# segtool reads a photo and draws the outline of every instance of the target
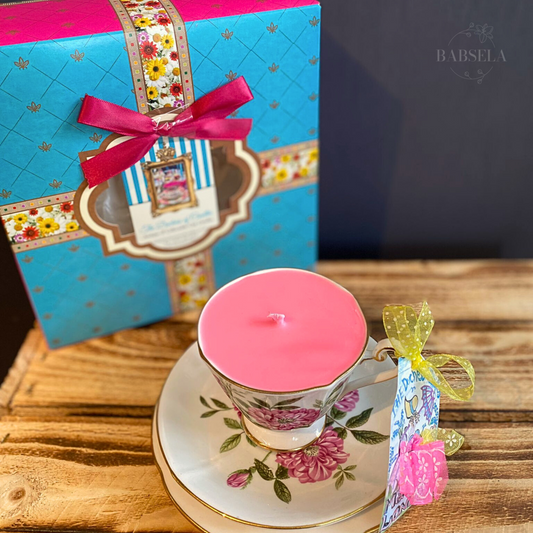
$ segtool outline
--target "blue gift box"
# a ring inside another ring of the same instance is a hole
[[[211,3],[204,6],[182,0],[97,1],[87,4],[66,0],[29,3],[0,7],[5,27],[0,43],[2,106],[0,113],[0,215],[36,313],[50,346],[57,347],[201,308],[214,290],[235,278],[260,269],[279,267],[313,268],[316,260],[320,6],[315,0]],[[79,163],[125,141],[112,132],[78,123],[78,117],[85,94],[158,118],[167,112],[179,113],[196,100],[242,75],[255,96],[229,118],[253,118],[253,130],[244,142],[161,137],[149,152],[131,168],[96,187],[88,188]]]

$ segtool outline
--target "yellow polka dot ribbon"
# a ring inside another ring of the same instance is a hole
[[[465,440],[464,437],[453,429],[435,428],[427,428],[423,430],[421,435],[424,443],[433,442],[438,440],[444,442],[444,451],[446,456],[454,455],[463,445]]]
[[[434,325],[434,321],[428,303],[424,302],[418,315],[413,307],[402,305],[386,306],[383,312],[383,321],[387,336],[398,357],[403,357],[411,361],[412,369],[417,371],[440,391],[455,400],[466,401],[470,399],[474,392],[475,372],[471,363],[465,358],[447,354],[437,354],[424,358],[422,352]],[[453,388],[443,375],[439,369],[452,360],[464,369],[470,381],[470,385],[462,388]]]

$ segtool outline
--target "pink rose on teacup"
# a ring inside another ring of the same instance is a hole
[[[288,410],[273,409],[250,407],[246,412],[253,420],[257,424],[271,430],[290,430],[308,427],[320,417],[320,411],[315,409],[300,408]]]
[[[248,470],[239,470],[232,473],[227,479],[227,486],[234,488],[243,489],[250,483],[252,479],[252,473]]]
[[[340,400],[335,403],[334,407],[340,411],[347,412],[352,411],[356,406],[359,400],[359,393],[357,389],[348,393]]]
[[[313,483],[329,479],[337,468],[338,465],[346,462],[349,456],[343,449],[344,442],[332,428],[327,428],[326,430],[317,441],[303,450],[295,452],[278,453],[276,457],[276,462],[287,468],[290,477],[296,478],[302,483]]]

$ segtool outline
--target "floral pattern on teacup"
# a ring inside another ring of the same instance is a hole
[[[292,491],[297,491],[298,484],[294,485],[295,480],[302,484],[324,482],[333,478],[336,490],[340,489],[346,481],[356,481],[353,471],[357,468],[357,464],[347,464],[350,456],[343,448],[349,434],[362,444],[376,445],[387,440],[389,436],[374,431],[358,429],[369,421],[373,408],[369,408],[358,414],[352,414],[359,400],[359,391],[352,391],[332,406],[326,418],[326,428],[322,434],[314,443],[302,450],[282,453],[268,452],[262,459],[255,457],[253,465],[229,473],[226,481],[227,487],[244,490],[257,478],[273,483],[273,491],[277,498],[288,504],[292,499]],[[257,445],[246,436],[241,420],[242,414],[237,407],[228,405],[216,398],[211,398],[210,402],[200,395],[200,402],[208,410],[201,413],[201,418],[209,418],[221,412],[227,413],[223,420],[225,426],[235,432],[224,440],[219,449],[220,453],[226,453],[238,447],[244,438],[249,446],[259,449]],[[274,425],[287,424],[287,429],[292,429],[289,424],[307,423],[315,420],[316,413],[320,414],[320,410],[298,408],[288,405],[285,399],[284,409],[252,407],[254,413],[260,412],[264,423],[273,425],[271,429],[282,429]],[[291,412],[294,418],[288,421]]]
[[[247,413],[250,418],[257,424],[270,430],[290,430],[304,428],[309,426],[317,420],[320,416],[320,411],[316,409],[311,409],[301,408],[286,410],[250,407]]]

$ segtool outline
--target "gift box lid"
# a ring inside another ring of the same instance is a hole
[[[0,36],[0,46],[4,46],[31,42],[75,37],[113,32],[122,30],[121,24],[109,0],[92,0],[88,2],[81,0],[38,0],[15,3],[0,4],[0,18],[2,29]],[[219,2],[190,0],[172,0],[185,23],[200,20],[309,6],[319,4],[319,0],[217,0]],[[20,21],[24,21],[23,27]]]

